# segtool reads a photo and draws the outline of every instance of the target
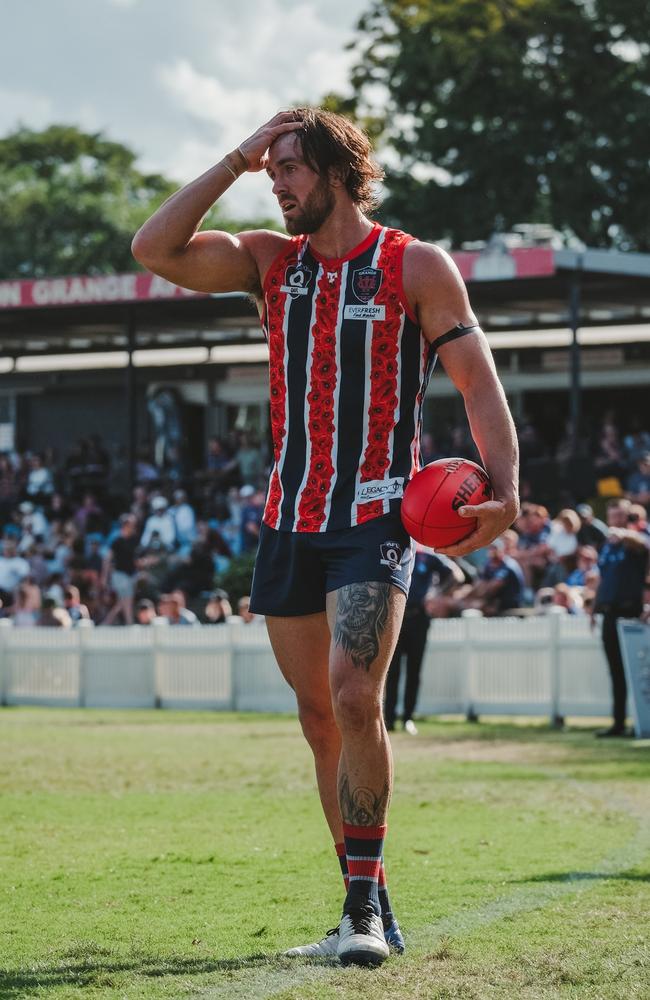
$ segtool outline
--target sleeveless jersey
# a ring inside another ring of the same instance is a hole
[[[274,459],[263,519],[268,526],[280,531],[322,532],[355,526],[397,508],[406,482],[419,469],[422,403],[436,357],[409,308],[402,287],[402,255],[412,236],[376,225],[363,242],[342,259],[326,259],[315,253],[306,236],[294,237],[273,262],[265,279],[263,327],[270,350],[270,412]]]

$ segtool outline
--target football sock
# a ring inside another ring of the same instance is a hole
[[[346,894],[349,888],[349,882],[347,861],[345,843],[341,842],[335,844],[335,848],[339,861],[341,871],[344,881]]]
[[[382,920],[386,929],[394,922],[394,916],[391,905],[387,886],[384,861],[382,856],[379,873],[378,884],[378,891]],[[349,888],[349,882],[345,842],[335,843],[335,848],[339,861],[341,872],[343,876],[346,893]]]
[[[393,923],[394,917],[392,910],[387,887],[385,870],[383,858],[382,857],[378,882],[378,893],[381,910],[382,921],[386,930]]]
[[[381,912],[378,885],[386,826],[368,827],[343,823],[343,829],[347,860],[349,886],[344,906],[344,913],[370,901],[378,916]]]

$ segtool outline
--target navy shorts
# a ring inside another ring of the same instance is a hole
[[[257,614],[275,616],[298,616],[323,612],[326,607],[326,594],[353,583],[384,582],[393,584],[408,595],[413,562],[413,544],[402,524],[399,513],[391,513],[353,527],[319,533],[277,531],[262,523],[251,593],[250,610]]]

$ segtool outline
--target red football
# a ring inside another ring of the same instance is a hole
[[[476,526],[476,518],[462,518],[457,512],[460,507],[482,503],[493,498],[493,491],[487,474],[483,468],[471,461],[461,458],[451,458],[434,461],[423,468],[407,483],[401,507],[401,518],[406,530],[417,542],[433,548],[451,545],[468,536]]]

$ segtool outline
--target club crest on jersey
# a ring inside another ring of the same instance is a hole
[[[281,287],[281,291],[287,293],[294,299],[302,295],[307,295],[309,290],[308,286],[312,276],[311,269],[299,264],[288,266],[285,273],[285,282]]]
[[[380,564],[388,566],[392,570],[396,570],[400,568],[402,560],[403,552],[402,546],[398,543],[393,541],[388,541],[380,544],[380,556],[381,554]]]
[[[356,298],[362,303],[367,304],[378,292],[382,282],[383,276],[383,270],[374,268],[368,266],[357,270],[353,272],[352,281],[352,290]]]

